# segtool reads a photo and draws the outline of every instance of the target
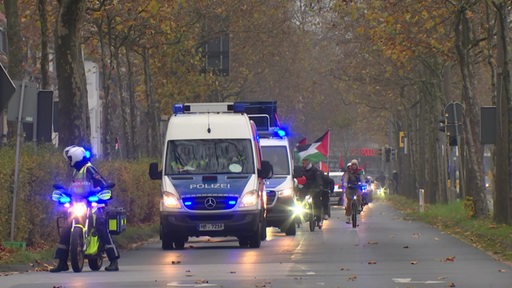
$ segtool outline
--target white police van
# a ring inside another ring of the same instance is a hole
[[[267,227],[277,227],[287,235],[296,235],[295,206],[296,197],[294,189],[293,169],[294,165],[289,142],[285,130],[280,124],[277,114],[277,101],[255,101],[253,102],[239,102],[245,104],[245,111],[249,114],[249,118],[255,122],[259,133],[262,153],[262,159],[269,161],[273,168],[273,172],[271,177],[265,179],[265,186],[267,197]]]
[[[266,239],[266,198],[263,179],[270,175],[271,167],[269,163],[261,160],[261,151],[256,127],[244,111],[244,107],[233,103],[195,103],[191,104],[175,104],[168,123],[162,160],[163,166],[162,170],[158,170],[158,163],[151,163],[149,169],[150,179],[162,179],[162,198],[160,202],[160,238],[162,242],[162,249],[183,249],[189,237],[200,236],[221,237],[234,236],[238,238],[240,246],[260,247],[261,241]]]

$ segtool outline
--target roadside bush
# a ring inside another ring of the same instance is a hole
[[[36,147],[30,144],[24,144],[20,150],[18,182],[17,183],[15,232],[14,240],[26,242],[27,246],[53,245],[58,239],[56,224],[56,220],[59,213],[56,203],[51,200],[52,184],[59,183],[65,186],[69,183],[73,170],[63,158],[61,150],[50,145]],[[110,203],[111,207],[123,207],[127,213],[127,225],[136,225],[151,224],[158,221],[159,181],[150,181],[148,174],[148,164],[150,160],[144,159],[136,161],[103,161],[93,159],[93,163],[107,180],[117,184],[113,191],[113,199]],[[0,228],[0,238],[2,242],[9,241],[13,202],[16,150],[14,145],[0,147],[0,220],[3,224]]]

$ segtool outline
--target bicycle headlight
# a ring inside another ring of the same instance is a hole
[[[293,195],[293,189],[287,188],[289,189],[285,189],[278,191],[279,198],[280,197],[289,197]]]

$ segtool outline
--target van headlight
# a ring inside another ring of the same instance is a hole
[[[181,209],[181,206],[180,201],[177,195],[173,193],[165,191],[162,196],[163,196],[162,200],[165,207],[175,209]]]
[[[245,208],[254,207],[258,205],[258,198],[259,200],[258,193],[259,195],[258,191],[254,190],[244,193],[240,199],[239,209],[240,208]]]

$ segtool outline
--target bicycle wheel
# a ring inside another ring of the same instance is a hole
[[[357,227],[357,215],[358,209],[357,200],[355,199],[353,199],[351,204],[352,212],[351,223],[352,221],[352,227],[355,228]]]
[[[319,212],[317,216],[316,216],[318,228],[320,230],[322,229],[324,218],[323,219],[324,212],[323,208],[320,208],[320,214]]]
[[[315,218],[314,209],[313,203],[312,202],[308,210],[308,214],[309,226],[311,232],[314,232],[316,224]]]

